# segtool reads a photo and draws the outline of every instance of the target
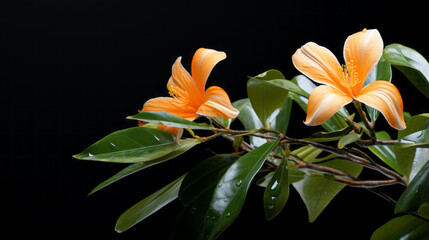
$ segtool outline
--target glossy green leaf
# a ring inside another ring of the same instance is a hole
[[[297,169],[293,168],[290,165],[288,168],[288,181],[289,185],[293,183],[301,180],[304,179],[305,173]],[[256,182],[257,185],[261,187],[267,187],[269,182],[270,182],[275,172],[274,171],[267,174],[261,178]]]
[[[192,240],[203,239],[204,228],[203,228],[207,210],[211,201],[214,190],[219,181],[231,164],[235,162],[239,157],[229,154],[222,154],[220,155],[216,155],[201,162],[191,169],[183,181],[179,193],[179,199],[185,204],[185,208],[180,213],[172,232],[172,239],[183,239]]]
[[[314,172],[309,170],[305,170],[306,175],[304,179],[298,182],[293,183],[294,188],[296,189],[303,200],[305,204],[308,211],[309,221],[312,222],[316,220],[316,219],[331,201],[345,186],[344,184],[338,183],[331,178],[319,173]],[[363,167],[343,160],[332,160],[327,162],[321,163],[318,165],[334,168],[340,170],[349,174],[355,177],[359,175]]]
[[[405,215],[393,219],[389,221],[385,224],[376,230],[371,237],[371,240],[401,240],[410,239],[429,240],[429,223],[423,220],[411,215]]]
[[[128,116],[127,119],[137,120],[146,122],[150,122],[164,125],[174,127],[182,128],[197,129],[210,130],[214,129],[214,128],[205,124],[193,122],[177,116],[173,114],[167,112],[155,111],[145,111],[132,116]]]
[[[263,128],[264,127],[262,123],[259,119],[252,106],[249,99],[245,98],[234,102],[232,104],[235,108],[239,110],[240,112],[238,116],[239,121],[243,124],[245,130],[250,130]],[[265,139],[257,137],[249,136],[249,140],[251,145],[255,147],[257,147],[265,143],[266,141]]]
[[[345,117],[349,117],[348,111],[344,107],[341,109],[328,120],[321,125],[325,130],[330,131],[340,130],[349,126],[344,119]],[[301,89],[305,91],[309,95],[317,86],[309,79],[303,75],[299,75],[290,80],[294,83]],[[308,98],[299,95],[292,92],[290,92],[289,95],[306,113],[307,110]]]
[[[429,129],[429,113],[422,113],[424,114],[417,115],[410,118],[407,122],[407,128],[398,132],[398,139],[400,139],[415,132],[426,129]]]
[[[288,169],[287,160],[283,160],[273,175],[266,188],[263,196],[265,217],[267,220],[271,220],[281,212],[286,204],[288,199],[289,195]]]
[[[393,146],[385,145],[376,145],[368,148],[368,149],[386,164],[394,170],[400,174],[404,174],[399,166],[399,165],[395,155]],[[386,131],[376,132],[376,138],[379,140],[391,140],[390,136]]]
[[[163,207],[177,198],[179,192],[180,186],[185,176],[185,174],[179,178],[175,180],[151,195],[147,197],[130,208],[123,213],[119,218],[116,223],[115,230],[120,233],[127,230],[139,222],[143,220],[151,215]]]
[[[303,146],[293,151],[294,154],[299,155],[297,156],[306,162],[313,163],[314,163],[317,157],[322,151],[322,150],[316,148],[311,146]]]
[[[289,80],[283,79],[272,79],[274,80],[270,80],[269,82],[278,86],[286,90],[307,98],[309,97],[309,94],[305,91],[299,87],[293,82]]]
[[[292,106],[292,102],[293,102],[291,98],[287,98],[286,102],[280,110],[276,117],[272,120],[270,125],[270,129],[276,130],[284,134],[286,134],[289,124],[289,122],[291,114]]]
[[[252,180],[264,163],[267,156],[271,153],[278,143],[278,141],[274,141],[272,142],[268,142],[241,157],[234,163],[231,166],[222,177],[216,187],[207,212],[204,227],[204,235],[206,239],[212,239],[219,235],[224,230],[233,222],[240,212],[243,206],[247,193],[249,187]]]
[[[425,204],[429,204],[429,161],[427,161],[410,183],[409,185],[403,193],[397,203],[395,207],[395,213],[408,212],[417,212],[421,206]]]
[[[427,162],[429,161],[429,147],[428,149],[429,141],[429,129],[419,131],[406,136],[399,140],[399,142],[394,145],[395,156],[399,159],[398,164],[402,171],[409,180],[411,182],[415,176],[423,166]]]
[[[398,147],[405,148],[428,148],[429,146],[429,128],[425,130],[419,131],[406,136],[400,139],[398,143],[396,143],[397,148]]]
[[[265,126],[269,124],[271,115],[275,112],[277,112],[282,108],[286,101],[288,95],[288,91],[274,84],[269,81],[263,80],[250,79],[247,83],[247,93],[253,108],[255,112],[261,121]]]
[[[341,149],[345,147],[347,145],[355,142],[360,139],[361,135],[357,133],[353,133],[346,135],[340,138],[337,145],[339,149]]]
[[[383,54],[385,59],[395,67],[401,71],[413,84],[419,91],[429,98],[429,64],[425,58],[419,53],[413,49],[400,44],[391,44],[386,46]]]
[[[405,75],[414,85],[419,91],[429,98],[429,64],[425,58],[419,53],[413,49],[400,44],[394,43],[396,44],[391,44],[385,47],[383,55],[386,60]]]
[[[312,135],[308,138],[305,138],[305,140],[315,142],[324,142],[335,141],[340,139],[344,136],[348,134],[353,130],[352,126],[348,126],[348,127],[338,130],[326,132],[317,132]]]
[[[89,194],[90,195],[107,186],[131,174],[135,173],[139,171],[163,162],[167,161],[180,155],[196,145],[200,143],[200,141],[193,139],[184,139],[179,141],[179,145],[177,149],[165,155],[155,159],[147,161],[139,162],[130,165],[103,182],[95,187]]]
[[[160,158],[168,154],[181,148],[181,146],[176,143],[173,135],[165,131],[150,128],[140,127],[134,127],[114,132],[103,138],[89,147],[81,153],[73,156],[78,159],[100,161],[123,163],[131,163],[148,161]]]
[[[270,69],[270,70],[264,72],[254,77],[250,77],[250,79],[263,80],[270,80],[279,79],[284,80],[286,79],[282,73],[278,70],[274,69]]]
[[[211,189],[213,193],[214,188],[227,169],[229,168],[231,164],[235,162],[238,158],[237,156],[229,154],[220,154],[209,158],[201,162],[195,166],[189,171],[182,184],[180,189],[179,198],[184,205],[188,205],[192,201],[197,198],[202,193]]]

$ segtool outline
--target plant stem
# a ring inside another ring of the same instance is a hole
[[[367,118],[365,113],[362,108],[362,104],[358,101],[354,101],[353,103],[357,110],[359,115],[365,126],[368,130],[369,130],[372,143],[373,144],[375,144],[377,140],[376,141],[376,136],[373,124],[369,123],[368,119]]]
[[[305,168],[333,175],[335,181],[352,186],[369,188],[390,185],[398,183],[406,186],[407,184],[405,180],[397,173],[376,163],[374,160],[361,150],[355,148],[349,149],[340,149],[319,143],[306,140],[292,138],[285,136],[279,132],[274,130],[261,129],[248,131],[247,130],[216,129],[214,134],[204,138],[204,142],[222,136],[232,142],[235,142],[235,136],[248,135],[274,140],[281,140],[281,145],[290,144],[295,144],[311,146],[336,155],[341,159],[378,171],[389,178],[388,180],[361,180],[337,169],[315,164],[305,162],[296,155],[292,154],[289,160],[294,161],[298,168]],[[254,149],[248,142],[243,141],[240,146],[245,152],[249,152]],[[270,136],[260,133],[268,133],[268,131],[279,135],[278,137]],[[278,166],[277,164],[271,161],[267,160],[267,164],[274,167]],[[273,155],[277,158],[282,158],[281,156]]]

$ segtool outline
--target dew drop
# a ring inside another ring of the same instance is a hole
[[[268,209],[271,210],[275,207],[273,206],[275,205],[271,204],[269,206],[268,204]]]
[[[242,180],[238,180],[236,183],[236,186],[241,186],[241,185],[243,181]]]
[[[228,199],[226,198],[222,200],[226,203],[227,201],[228,203]]]
[[[229,213],[228,211],[226,214],[226,217],[230,217],[231,215],[230,211]]]

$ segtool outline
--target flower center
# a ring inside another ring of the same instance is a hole
[[[180,88],[172,85],[171,84],[168,88],[170,96],[179,101],[187,103],[190,102],[189,99],[189,94],[187,92]]]
[[[192,102],[190,96],[188,92],[176,86],[170,85],[168,88],[170,96],[174,98],[175,100],[185,104],[186,108],[190,107],[194,108],[198,108],[198,106]]]
[[[356,70],[356,65],[354,65],[354,61],[352,60],[349,61],[351,62],[347,62],[347,65],[338,66],[338,68],[343,74],[343,78],[341,82],[340,80],[341,85],[347,88],[350,88],[355,86],[361,82],[361,79],[359,79],[358,73]]]

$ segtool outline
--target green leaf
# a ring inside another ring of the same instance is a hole
[[[302,159],[306,162],[312,163],[315,162],[315,161],[317,157],[323,150],[321,150],[311,146],[303,146],[293,151],[294,154],[298,155],[298,157]]]
[[[185,206],[187,205],[195,199],[202,193],[211,189],[213,193],[214,188],[227,169],[229,168],[231,164],[235,162],[238,158],[237,156],[229,154],[220,154],[209,158],[201,162],[195,166],[189,171],[182,184],[180,189],[179,198]]]
[[[308,141],[319,142],[325,142],[334,141],[338,140],[347,134],[348,134],[353,130],[352,126],[348,126],[348,127],[341,129],[333,131],[325,132],[317,132],[312,135],[308,138],[306,138],[304,139]]]
[[[278,70],[274,69],[270,69],[270,70],[264,72],[254,77],[249,77],[250,79],[263,80],[267,80],[280,79],[284,80],[286,79],[282,73]]]
[[[250,79],[247,83],[247,93],[253,108],[262,123],[266,126],[269,124],[271,115],[275,112],[278,112],[285,103],[288,95],[288,91],[274,84],[269,81],[263,80]]]
[[[303,179],[304,179],[304,177],[305,173],[297,169],[293,168],[292,169],[289,165],[288,170],[288,181],[289,185],[295,182],[297,182]],[[273,171],[264,176],[257,181],[256,184],[261,187],[267,187],[273,176],[275,172]]]
[[[413,49],[400,44],[391,44],[386,46],[384,50],[384,58],[396,68],[400,70],[413,84],[419,91],[429,98],[429,64],[425,58],[419,53]]]
[[[330,131],[340,130],[349,126],[344,119],[345,117],[349,117],[348,111],[344,107],[341,109],[328,120],[321,125],[325,130]],[[291,80],[293,82],[300,88],[309,94],[316,88],[316,85],[309,79],[303,75],[298,75]],[[307,109],[308,98],[303,97],[296,94],[290,91],[289,95],[306,113]]]
[[[173,114],[167,112],[155,111],[145,111],[132,116],[128,116],[127,119],[137,120],[146,122],[150,122],[164,125],[174,127],[183,128],[196,129],[209,130],[216,129],[212,127],[205,124],[193,122],[177,116]]]
[[[275,172],[268,184],[265,190],[263,198],[264,202],[265,217],[268,221],[272,219],[279,214],[286,204],[287,200],[288,200],[289,194],[288,169],[287,160],[283,160]]]
[[[394,148],[393,146],[383,145],[376,145],[368,148],[368,149],[386,164],[400,174],[403,175],[403,173],[399,165],[394,152]],[[379,140],[391,140],[390,136],[386,131],[376,132],[376,138]]]
[[[278,141],[274,141],[272,142],[268,142],[241,157],[234,163],[230,167],[220,180],[215,189],[206,215],[204,229],[204,236],[208,239],[212,239],[217,236],[233,222],[240,212],[243,206],[248,189],[252,180],[262,166],[267,156],[271,153],[278,143]]]
[[[179,193],[179,198],[185,205],[176,222],[172,234],[172,239],[185,239],[192,240],[203,239],[203,228],[207,210],[211,201],[214,190],[220,179],[231,165],[233,163],[238,159],[238,157],[230,154],[224,154],[220,155],[216,155],[201,162],[191,169],[183,181]]]
[[[139,222],[143,220],[151,215],[163,207],[177,198],[178,196],[180,186],[185,176],[185,174],[179,178],[175,180],[151,195],[147,197],[130,208],[123,213],[119,218],[116,223],[115,230],[120,233],[127,230]]]
[[[249,99],[245,98],[234,102],[231,104],[240,112],[237,118],[238,118],[243,125],[245,130],[250,130],[259,129],[264,127],[262,123],[259,119],[251,104]],[[265,143],[266,141],[265,139],[257,137],[249,136],[249,140],[251,145],[255,147],[257,147]]]
[[[345,147],[347,145],[355,142],[360,139],[361,135],[357,133],[353,133],[346,135],[340,138],[337,145],[339,149],[341,149]]]
[[[397,147],[406,148],[428,148],[429,146],[429,128],[425,130],[419,131],[411,134],[400,139],[396,145]]]
[[[180,155],[196,145],[200,143],[200,141],[192,139],[186,139],[181,141],[180,139],[179,144],[177,149],[161,157],[151,160],[142,162],[138,162],[130,165],[108,179],[104,181],[93,189],[88,195],[90,195],[107,186],[129,175],[157,164],[167,161]]]
[[[367,78],[364,83],[363,87],[364,87],[375,81],[380,80],[384,80],[390,82],[391,82],[392,76],[391,64],[385,60],[383,56],[381,56],[377,64],[376,65],[369,74]],[[379,113],[379,111],[366,105],[365,106],[368,112],[368,114],[372,122],[375,122],[378,117]]]
[[[422,113],[424,114],[417,115],[410,118],[407,122],[407,128],[398,132],[398,139],[400,139],[415,132],[426,129],[429,129],[429,113]]]
[[[419,131],[406,136],[399,140],[399,142],[394,145],[395,156],[399,159],[398,164],[402,171],[409,180],[411,182],[415,176],[423,166],[427,162],[429,161],[429,147],[428,149],[429,141],[429,129]]]
[[[429,240],[429,223],[423,220],[418,218],[411,215],[405,215],[393,219],[389,221],[385,224],[376,230],[371,237],[371,240],[384,240],[388,239],[391,240],[414,239]]]
[[[429,160],[420,170],[403,193],[397,203],[395,207],[395,213],[408,212],[417,212],[421,206],[425,204],[429,204]]]
[[[114,132],[103,138],[89,147],[81,153],[73,156],[78,159],[100,161],[123,163],[131,163],[148,161],[160,158],[182,148],[176,143],[172,134],[158,129],[139,127],[130,128]]]
[[[309,96],[309,94],[305,91],[299,87],[293,82],[289,80],[283,79],[272,79],[274,80],[270,80],[269,82],[278,86],[286,90],[302,96],[306,98],[310,97]]]
[[[309,222],[313,222],[317,218],[330,202],[346,185],[339,183],[335,182],[332,178],[326,177],[323,174],[314,172],[309,170],[305,170],[306,174],[304,179],[298,182],[293,183],[294,188],[296,189],[303,200],[305,204],[308,211]],[[325,166],[337,169],[347,173],[355,177],[359,175],[363,167],[352,163],[341,160],[336,159],[331,161],[318,164],[318,165]],[[303,160],[307,161],[306,159]]]
[[[292,100],[291,98],[287,98],[286,102],[280,110],[280,111],[277,115],[277,117],[272,120],[270,125],[270,129],[276,130],[284,134],[286,134],[288,127],[291,114],[292,106]]]

